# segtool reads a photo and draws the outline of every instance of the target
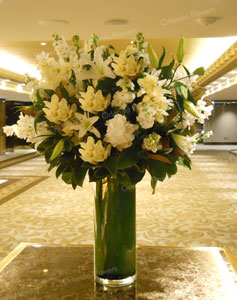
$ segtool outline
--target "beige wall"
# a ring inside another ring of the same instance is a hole
[[[3,130],[2,128],[5,124],[6,108],[5,102],[1,100],[0,101],[0,155],[5,153],[6,143],[6,138],[3,132]]]
[[[207,122],[206,121],[204,127],[205,131],[212,130],[213,132],[213,136],[206,140],[205,143],[237,143],[237,104],[215,105],[213,114]]]

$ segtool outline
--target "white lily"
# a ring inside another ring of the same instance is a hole
[[[177,134],[172,133],[171,135],[174,141],[178,147],[182,150],[189,156],[193,153],[196,147],[197,139],[199,135],[198,133],[192,136],[184,136]]]
[[[109,65],[110,64],[112,60],[111,56],[110,56],[105,60],[104,61],[102,56],[103,50],[103,48],[101,47],[97,47],[94,54],[94,60],[93,60],[97,69],[99,78],[104,77],[114,78],[113,79],[116,77],[114,73],[112,71]]]
[[[99,118],[98,116],[89,117],[89,115],[88,113],[84,113],[84,115],[79,113],[75,113],[75,118],[80,122],[78,126],[79,131],[78,136],[79,140],[81,138],[88,132],[94,133],[97,138],[100,138],[100,132],[92,125],[97,122]]]

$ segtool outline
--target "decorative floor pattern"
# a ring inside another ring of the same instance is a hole
[[[237,156],[225,151],[199,151],[193,157],[193,171],[180,167],[177,175],[162,183],[158,184],[156,195],[151,195],[150,178],[148,174],[137,186],[137,244],[141,245],[180,246],[220,246],[229,247],[237,256]],[[22,181],[32,186],[22,191],[0,206],[0,259],[4,257],[21,242],[30,242],[52,244],[93,244],[93,185],[86,181],[83,189],[79,188],[75,191],[60,180],[56,180],[52,171],[49,175],[43,158],[39,157],[0,170],[0,179],[19,180],[4,187],[14,190]],[[33,186],[33,181],[29,181],[37,178],[44,178],[44,181]]]

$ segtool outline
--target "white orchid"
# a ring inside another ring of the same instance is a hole
[[[87,138],[87,142],[82,142],[80,143],[81,149],[80,147],[79,151],[81,155],[81,159],[86,162],[97,165],[100,162],[102,162],[106,160],[110,154],[111,149],[111,145],[106,145],[108,146],[104,147],[101,140],[98,140],[96,143],[94,139],[92,139],[94,138],[90,136]]]
[[[92,112],[90,113],[96,114],[100,111],[103,111],[108,107],[110,103],[111,95],[108,95],[104,97],[101,90],[98,90],[96,93],[95,90],[92,86],[89,86],[86,92],[82,92],[80,93],[81,97],[80,96],[79,101],[81,104],[82,109],[87,112]]]
[[[67,100],[63,98],[60,100],[58,96],[55,94],[51,97],[51,101],[44,101],[46,108],[43,108],[44,114],[45,112],[45,117],[50,121],[56,124],[61,124],[59,123],[64,122],[71,118],[73,114],[77,109],[76,104],[74,104],[70,106],[67,101]]]

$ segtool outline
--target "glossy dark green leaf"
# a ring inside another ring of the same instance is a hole
[[[111,155],[110,155],[108,159],[104,162],[104,165],[109,172],[113,175],[116,175],[118,168],[118,164],[119,156],[115,153]]]
[[[166,51],[164,47],[163,48],[163,52],[159,60],[158,68],[159,70],[162,66],[163,61],[165,57]]]

